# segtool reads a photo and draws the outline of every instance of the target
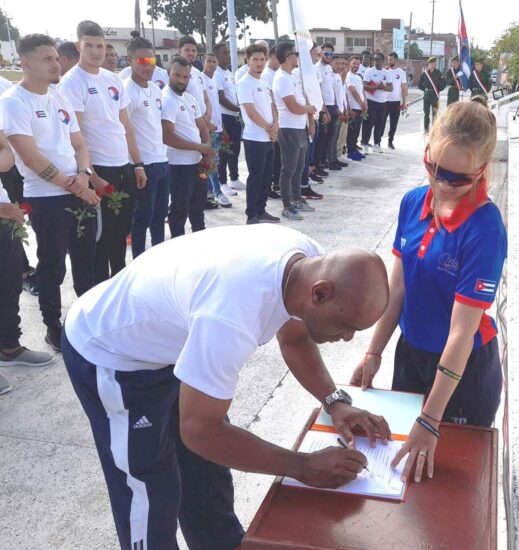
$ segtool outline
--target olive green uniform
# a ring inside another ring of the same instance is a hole
[[[469,88],[471,91],[471,96],[473,97],[479,95],[486,96],[491,90],[492,85],[491,80],[490,74],[486,71],[482,71],[477,74],[478,78],[486,89],[483,89],[480,85],[475,75],[476,71],[474,70],[471,74],[469,82]]]
[[[418,88],[424,92],[423,98],[424,116],[424,128],[426,132],[429,130],[430,122],[430,112],[432,109],[432,115],[433,123],[438,113],[439,107],[439,99],[426,73],[427,71],[421,75],[418,85]],[[429,73],[438,91],[441,92],[445,87],[445,80],[442,74],[438,69],[434,69],[432,73]]]
[[[444,76],[446,86],[449,86],[447,98],[447,105],[459,101],[460,95],[460,89],[462,89],[462,83],[460,78],[454,75],[459,71],[454,71],[454,74],[452,69],[448,69]],[[459,83],[460,88],[457,88]]]

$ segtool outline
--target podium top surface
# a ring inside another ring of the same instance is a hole
[[[440,550],[494,550],[497,546],[497,465],[498,431],[494,429],[441,424],[441,436],[436,450],[434,478],[417,483],[411,481],[405,502],[395,502],[301,488],[282,486],[279,478],[275,481],[265,498],[250,526],[242,544],[242,550],[383,550],[387,549]],[[296,447],[315,417],[314,413],[299,438]]]

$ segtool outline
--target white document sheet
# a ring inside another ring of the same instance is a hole
[[[370,448],[368,437],[355,436],[356,449],[365,455],[368,459],[367,470],[363,469],[355,480],[336,489],[319,489],[365,496],[403,501],[405,497],[406,484],[400,479],[405,461],[403,459],[396,469],[391,468],[390,464],[403,442],[391,441],[385,446],[378,440],[375,448]],[[337,442],[338,434],[309,430],[306,435],[298,451],[309,453],[318,451],[331,446],[339,447]],[[294,479],[286,477],[281,482],[285,485],[314,489]]]

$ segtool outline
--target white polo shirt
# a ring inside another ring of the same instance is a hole
[[[215,78],[223,90],[225,98],[232,103],[238,107],[238,101],[236,91],[235,79],[233,74],[229,70],[225,70],[218,66],[215,73]],[[229,115],[235,116],[239,113],[237,111],[233,111],[221,105],[221,113]]]
[[[74,111],[83,113],[83,117],[81,130],[88,147],[92,164],[103,166],[123,166],[127,164],[129,156],[125,129],[119,118],[120,111],[128,106],[129,101],[121,79],[110,71],[100,68],[98,74],[90,74],[75,64],[62,78],[58,87],[59,93],[67,97],[72,105]]]
[[[378,83],[382,82],[385,84],[391,83],[391,75],[389,71],[383,68],[379,70],[374,67],[370,67],[365,73],[363,79],[364,82],[373,82]],[[387,99],[388,92],[381,90],[375,90],[374,94],[366,91],[366,97],[370,100],[374,101],[378,103],[385,103]]]
[[[160,67],[156,66],[153,73],[151,81],[158,86],[161,90],[167,85],[169,81],[169,77],[168,72],[164,69]],[[129,66],[123,69],[118,73],[119,77],[123,80],[131,76],[131,67]]]
[[[32,136],[40,152],[67,176],[75,176],[78,172],[78,168],[74,149],[71,143],[71,134],[80,131],[75,113],[68,99],[53,90],[49,89],[48,93],[43,95],[32,93],[18,84],[5,91],[0,98],[0,117],[6,137],[17,135]],[[17,167],[24,180],[24,197],[49,197],[69,194],[65,189],[41,178],[28,167],[24,163],[15,150],[13,150]]]
[[[237,85],[237,94],[241,110],[242,118],[244,122],[243,139],[254,141],[266,142],[270,142],[270,137],[267,131],[259,126],[251,120],[243,106],[246,103],[253,104],[260,116],[269,124],[273,124],[272,104],[271,93],[264,81],[260,78],[256,78],[248,73],[240,79]]]
[[[310,257],[323,255],[324,249],[312,239],[293,229],[262,224],[255,226],[229,226],[210,229],[167,241],[148,250],[133,261],[114,277],[96,286],[76,300],[68,312],[65,322],[65,332],[72,346],[88,361],[97,366],[120,371],[157,370],[175,363],[174,373],[183,382],[215,399],[231,399],[235,391],[240,371],[259,345],[269,342],[291,317],[284,305],[282,293],[282,279],[288,261],[297,253]],[[219,245],[223,242],[227,243],[224,249]]]
[[[149,82],[147,88],[140,87],[131,77],[123,81],[130,102],[128,105],[128,114],[133,127],[140,155],[143,163],[146,165],[154,163],[167,162],[166,147],[162,139],[161,110],[162,112],[162,92],[153,82]]]
[[[333,70],[329,64],[324,64],[319,60],[315,65],[320,75],[320,82],[323,99],[325,105],[329,106],[335,105],[335,98],[333,86]]]
[[[306,99],[304,95],[300,78],[291,74],[280,68],[275,74],[273,84],[273,89],[276,106],[278,111],[279,127],[283,128],[302,129],[306,128],[308,118],[307,114],[295,114],[290,111],[286,105],[284,98],[289,96],[293,96],[298,104],[302,105],[306,105]]]
[[[405,72],[402,68],[398,67],[393,69],[389,69],[393,86],[393,91],[387,93],[387,101],[398,101],[402,102],[402,85],[407,85],[407,77]]]
[[[212,110],[211,123],[216,126],[216,132],[222,132],[223,129],[222,124],[222,117],[219,99],[219,90],[223,89],[215,77],[210,78],[206,73],[202,73],[203,82],[208,95]]]
[[[162,109],[161,116],[162,120],[168,120],[174,124],[175,133],[183,139],[200,144],[201,140],[200,133],[196,124],[196,120],[202,117],[198,103],[195,98],[186,92],[181,96],[177,94],[168,86],[162,91]],[[201,159],[201,154],[195,150],[183,150],[177,149],[167,146],[167,155],[169,164],[174,165],[193,165],[199,163]]]
[[[354,73],[351,71],[349,71],[346,78],[346,88],[348,101],[351,109],[362,110],[363,106],[357,102],[352,93],[349,86],[354,86],[360,97],[363,101],[365,98],[365,96],[362,77],[357,74],[359,73]]]
[[[188,93],[195,98],[198,103],[202,116],[204,116],[207,110],[204,97],[204,92],[205,88],[204,81],[202,77],[202,73],[195,67],[191,65],[190,79],[186,91]]]

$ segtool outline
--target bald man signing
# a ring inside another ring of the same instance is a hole
[[[244,532],[233,510],[233,486],[229,468],[274,475],[286,475],[317,487],[337,487],[355,478],[367,460],[355,449],[329,448],[309,455],[283,449],[229,423],[227,417],[241,369],[257,348],[277,336],[284,361],[302,386],[320,401],[330,413],[336,428],[353,447],[352,429],[360,424],[374,444],[376,431],[386,443],[391,436],[386,420],[352,406],[348,394],[338,391],[323,362],[317,344],[351,339],[356,332],[372,326],[382,316],[389,299],[386,269],[378,255],[362,250],[340,250],[326,254],[320,245],[308,237],[291,229],[266,225],[215,228],[176,239],[151,248],[113,278],[96,286],[77,300],[66,319],[62,345],[64,360],[73,385],[90,422],[108,488],[121,548],[131,550],[178,548],[176,540],[177,517],[190,549],[231,550],[239,546]]]

